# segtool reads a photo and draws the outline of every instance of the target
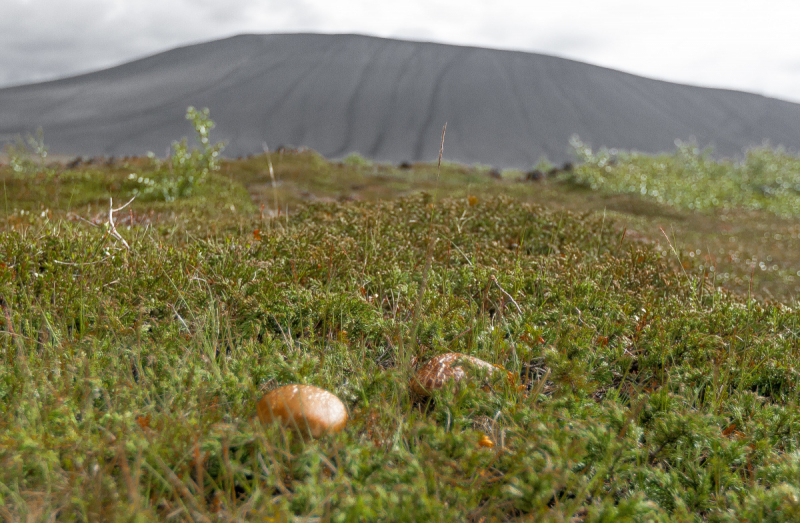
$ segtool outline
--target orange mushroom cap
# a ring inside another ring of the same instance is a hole
[[[484,434],[481,438],[478,443],[479,446],[486,448],[492,448],[496,445],[488,435]]]
[[[306,437],[310,436],[316,438],[328,433],[334,433],[340,431],[346,424],[348,416],[345,406],[337,396],[323,389],[314,386],[297,384],[283,386],[271,391],[262,397],[257,404],[257,414],[262,423],[267,424],[277,421]]]

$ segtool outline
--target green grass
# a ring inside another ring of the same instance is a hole
[[[597,154],[574,137],[572,145],[582,162],[579,168],[563,176],[574,183],[614,193],[639,194],[655,201],[673,206],[704,211],[715,211],[721,209],[752,210],[764,210],[783,216],[797,216],[800,212],[800,157],[781,148],[774,149],[764,146],[748,150],[743,160],[737,161],[726,160],[718,161],[712,158],[710,149],[700,151],[695,144],[678,142],[675,154],[655,156],[601,149]]]
[[[54,169],[46,178],[24,178],[0,169],[4,192],[0,242],[0,515],[5,520],[116,521],[187,520],[307,521],[788,521],[800,518],[800,420],[797,361],[800,348],[794,284],[780,276],[800,263],[793,247],[800,229],[793,214],[730,205],[715,213],[655,202],[609,189],[591,191],[570,180],[551,179],[538,184],[489,177],[488,168],[444,164],[437,182],[436,164],[405,169],[364,161],[328,162],[313,151],[272,153],[277,183],[274,193],[265,156],[225,162],[187,197],[170,202],[139,198],[114,218],[130,249],[108,234],[108,197],[118,206],[128,200],[137,180],[161,168],[146,158]],[[267,390],[284,383],[310,383],[335,392],[349,408],[352,419],[342,434],[309,443],[254,420],[256,400]],[[407,390],[413,362],[447,351],[464,352],[508,368],[518,379],[483,391],[479,383],[444,390],[428,405],[415,404]],[[788,269],[760,272],[752,282],[720,278],[722,270],[749,279],[750,263],[719,259],[713,274],[707,266],[720,250],[778,257]],[[477,445],[485,433],[497,444],[492,449]]]

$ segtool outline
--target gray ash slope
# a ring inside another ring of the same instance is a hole
[[[593,145],[653,152],[674,150],[674,140],[695,138],[700,145],[712,145],[718,155],[733,156],[766,139],[796,150],[800,144],[800,104],[729,90],[703,88],[658,81],[556,57],[528,53],[386,39],[354,35],[285,34],[281,35],[245,35],[179,48],[97,72],[49,82],[0,89],[0,143],[42,127],[46,142],[54,153],[80,155],[140,155],[150,150],[162,155],[174,139],[193,134],[184,117],[187,106],[208,107],[217,125],[211,140],[227,140],[226,157],[259,152],[262,144],[308,146],[328,157],[341,157],[353,151],[382,161],[431,161],[437,158],[442,124],[448,123],[444,156],[449,160],[506,167],[531,167],[543,154],[556,163],[569,159],[569,139],[574,133]]]

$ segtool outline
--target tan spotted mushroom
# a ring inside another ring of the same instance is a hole
[[[257,414],[262,423],[269,424],[278,421],[288,428],[306,437],[318,438],[326,434],[335,433],[343,429],[348,419],[347,411],[341,400],[333,394],[323,389],[309,385],[296,385],[283,386],[269,392],[262,397],[257,404]]]
[[[419,397],[426,397],[432,391],[441,389],[449,381],[458,382],[468,377],[470,367],[484,370],[489,376],[497,371],[507,372],[503,367],[489,363],[478,358],[460,353],[446,353],[435,357],[429,361],[418,370],[409,385],[412,393]]]

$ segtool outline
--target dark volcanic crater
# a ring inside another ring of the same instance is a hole
[[[592,145],[655,152],[674,150],[674,140],[695,138],[701,146],[712,145],[718,155],[733,156],[768,139],[772,145],[800,146],[800,104],[729,90],[701,88],[653,80],[561,58],[528,53],[395,40],[353,35],[288,34],[284,35],[246,35],[179,48],[105,70],[50,82],[0,89],[0,143],[41,128],[52,153],[79,155],[140,155],[150,150],[162,156],[172,141],[193,133],[184,117],[187,106],[208,107],[217,126],[211,140],[227,140],[226,157],[260,152],[264,141],[274,148],[280,145],[308,146],[328,157],[340,157],[354,151],[382,161],[433,161],[437,158],[442,125],[447,122],[445,157],[453,161],[528,168],[543,155],[558,163],[569,159],[569,136],[576,134]]]

